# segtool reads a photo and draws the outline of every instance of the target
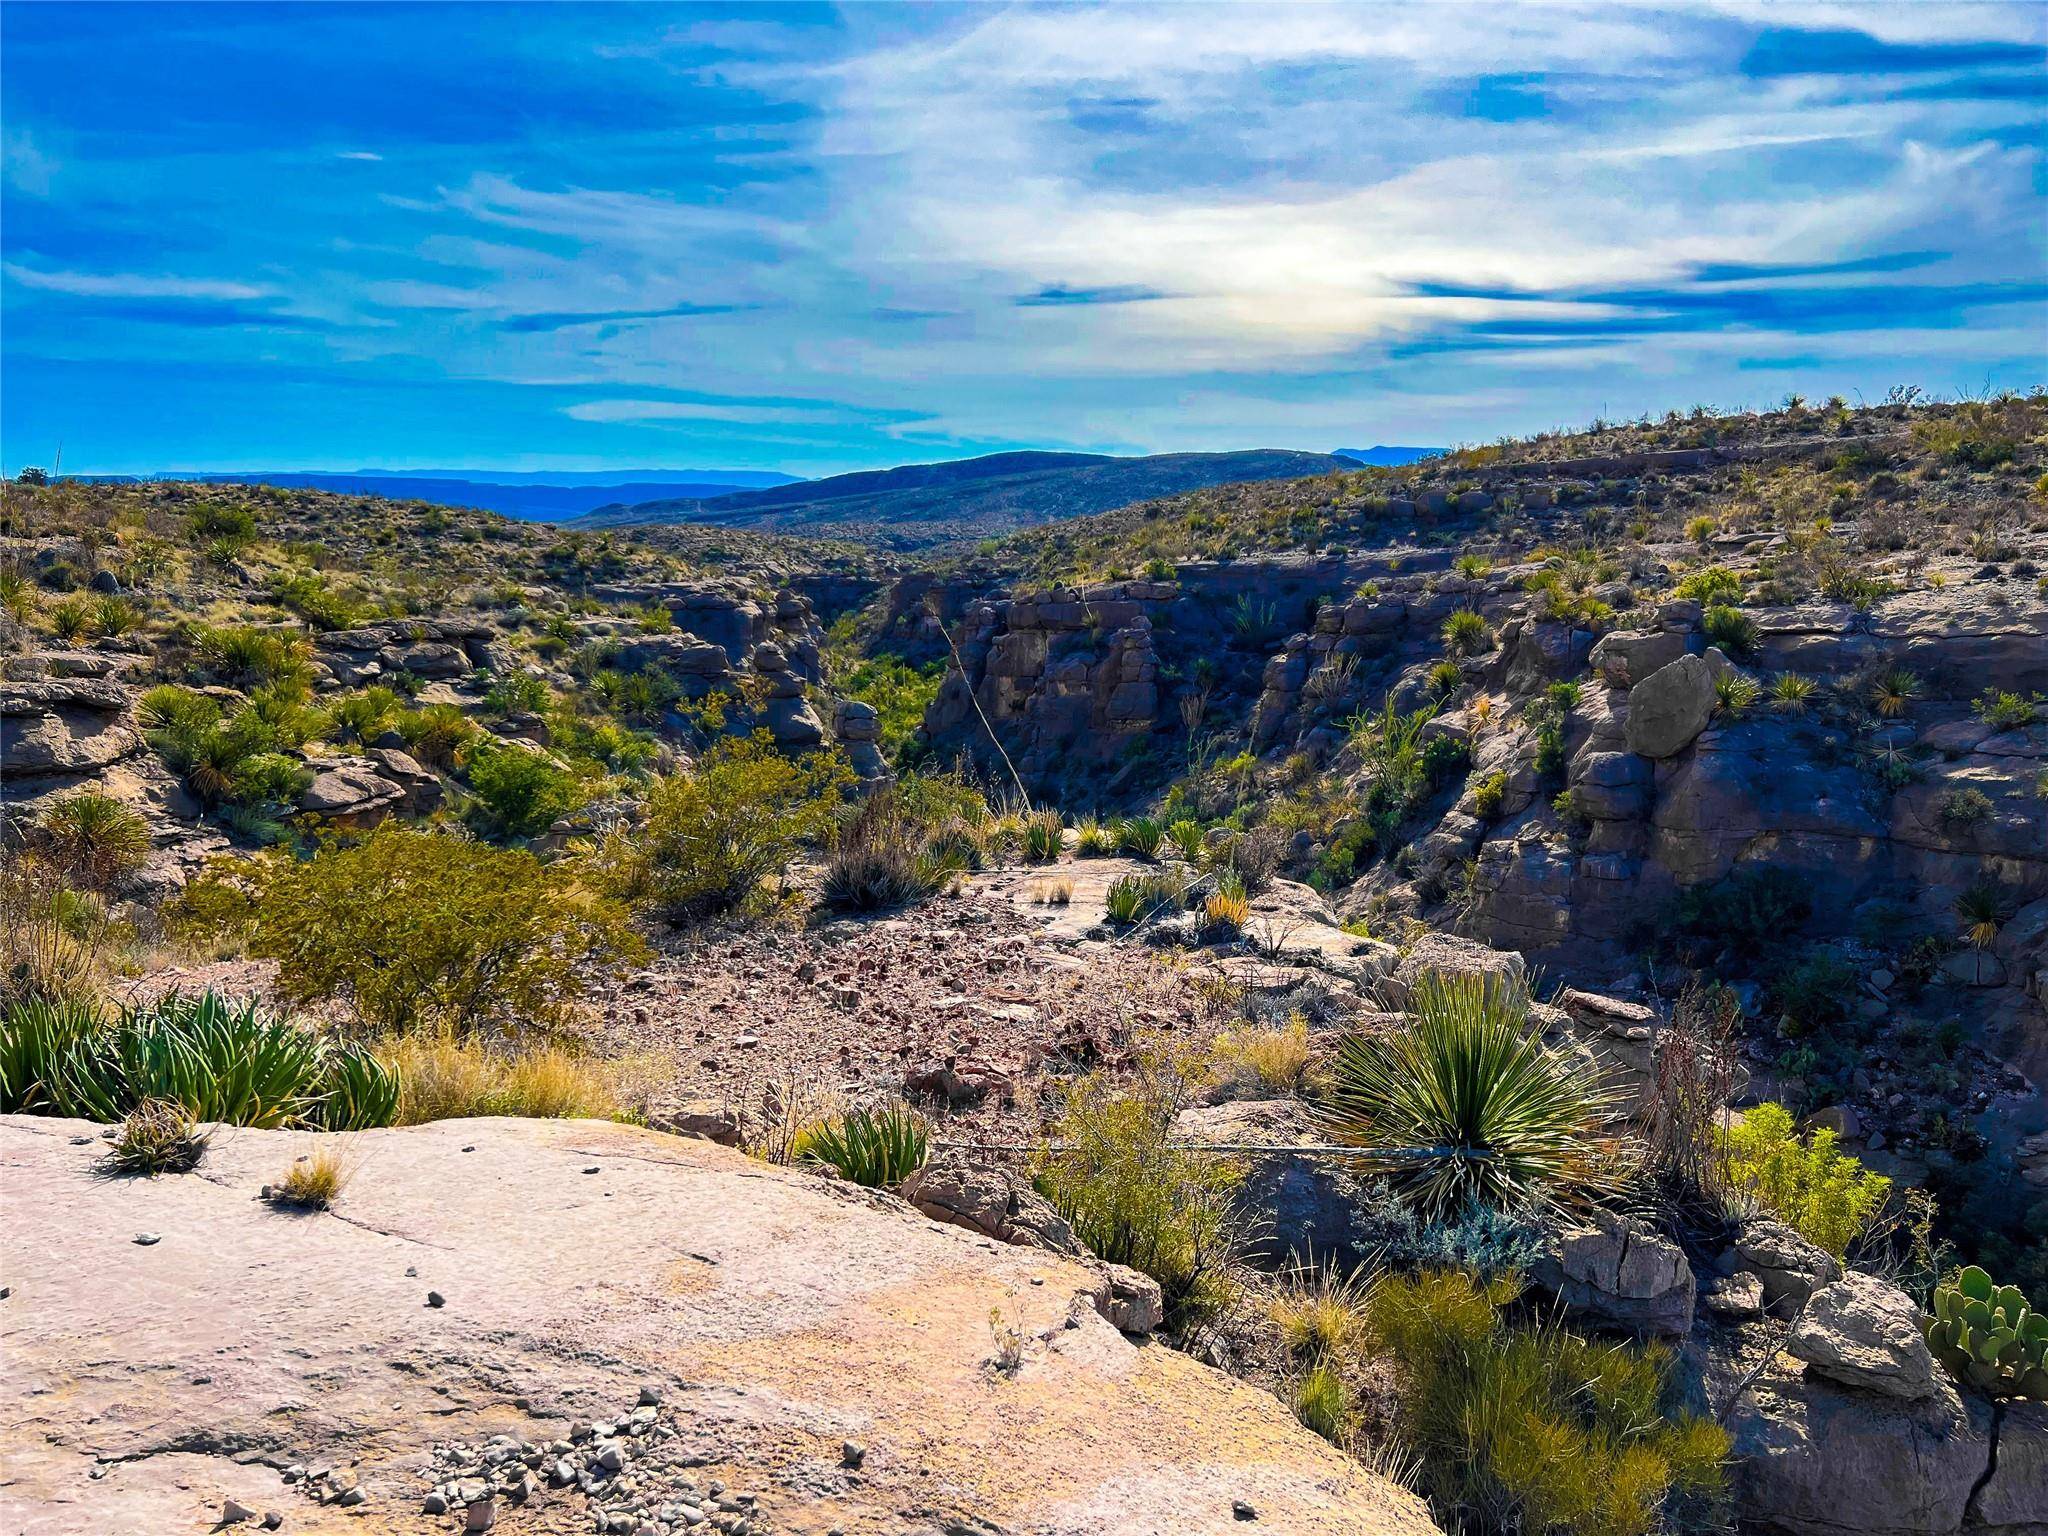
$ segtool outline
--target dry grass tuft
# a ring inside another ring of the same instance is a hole
[[[396,1124],[409,1125],[444,1119],[481,1116],[625,1118],[644,1110],[655,1083],[655,1064],[648,1058],[599,1059],[582,1056],[557,1045],[538,1045],[508,1050],[437,1035],[392,1037],[378,1046],[378,1054],[398,1070],[402,1086]]]
[[[1233,1030],[1219,1036],[1215,1046],[1216,1060],[1226,1083],[1256,1089],[1267,1096],[1299,1094],[1309,1085],[1313,1072],[1313,1055],[1306,1017],[1296,1012],[1279,1028]]]
[[[271,1203],[309,1210],[324,1210],[331,1207],[353,1177],[354,1169],[345,1162],[342,1152],[335,1147],[321,1147],[296,1159],[280,1180],[266,1187],[266,1197]]]

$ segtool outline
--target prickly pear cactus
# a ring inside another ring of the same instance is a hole
[[[2017,1287],[1996,1285],[1985,1271],[1974,1266],[1963,1270],[1954,1283],[1936,1287],[1933,1315],[1922,1318],[1922,1329],[1933,1354],[1960,1381],[1993,1397],[2022,1396],[2048,1401],[2048,1315],[2031,1309]]]

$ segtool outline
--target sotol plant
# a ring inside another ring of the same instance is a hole
[[[1936,1287],[1933,1314],[1922,1319],[1922,1328],[1932,1352],[1957,1379],[1993,1396],[2048,1399],[2048,1315],[2030,1308],[2023,1294],[2014,1286],[1996,1286],[1985,1271],[1972,1265],[1961,1272],[1954,1283]]]

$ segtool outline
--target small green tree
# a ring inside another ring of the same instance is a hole
[[[358,844],[326,847],[310,859],[246,862],[201,881],[185,900],[185,912],[204,927],[242,929],[252,954],[280,961],[279,988],[289,1000],[344,999],[367,1022],[395,1031],[440,1027],[462,1033],[492,1022],[512,1026],[561,1020],[590,977],[642,952],[624,908],[521,849],[497,849],[459,837],[386,823]]]
[[[476,798],[476,809],[487,830],[509,837],[531,837],[545,832],[554,821],[584,802],[585,791],[574,775],[538,752],[503,744],[472,752],[468,766],[469,787]]]

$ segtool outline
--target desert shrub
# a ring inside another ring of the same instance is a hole
[[[472,752],[466,767],[474,817],[486,830],[507,837],[533,837],[545,832],[554,821],[583,803],[587,792],[577,777],[542,753],[507,744]]]
[[[1718,881],[1685,890],[1678,898],[1674,915],[1677,926],[1684,932],[1708,938],[1743,956],[1754,957],[1797,935],[1813,912],[1806,882],[1792,872],[1772,865],[1732,872]]]
[[[730,910],[752,896],[764,879],[783,870],[800,848],[830,831],[842,790],[852,777],[842,758],[821,752],[794,759],[780,754],[765,733],[719,740],[691,769],[656,780],[649,791],[645,824],[633,834],[615,837],[600,852],[600,865],[612,890],[653,900],[672,920],[691,920]]]
[[[1425,676],[1425,687],[1431,694],[1448,695],[1456,692],[1464,683],[1463,670],[1457,661],[1445,658],[1432,665]]]
[[[187,515],[187,526],[196,542],[233,541],[238,550],[256,537],[257,529],[253,515],[246,508],[207,500],[195,503]]]
[[[2006,415],[1987,402],[1961,402],[1945,414],[1918,414],[1912,424],[1912,433],[1920,446],[1946,463],[1971,469],[1988,469],[2011,460],[2019,450],[2019,439]]]
[[[1462,609],[1452,613],[1444,622],[1441,633],[1447,648],[1455,655],[1472,655],[1489,649],[1492,643],[1492,634],[1483,617],[1474,610]]]
[[[310,650],[303,638],[295,634],[248,625],[234,625],[200,629],[194,636],[195,649],[219,679],[238,684],[265,683],[294,678],[303,679],[309,675]]]
[[[1087,817],[1076,823],[1076,857],[1106,857],[1115,851],[1116,842],[1113,830],[1094,817]]]
[[[531,854],[386,822],[358,843],[326,847],[305,861],[273,857],[218,869],[186,894],[185,915],[200,929],[239,931],[251,954],[279,961],[279,986],[292,1000],[341,999],[372,1024],[394,1030],[439,1026],[464,1031],[490,1023],[546,1022],[564,1018],[591,977],[641,952],[621,905],[584,887],[570,871],[544,865]]]
[[[1508,781],[1505,771],[1496,771],[1470,782],[1468,789],[1474,814],[1483,819],[1491,819],[1499,814],[1504,804]]]
[[[327,1210],[339,1198],[353,1174],[339,1149],[320,1148],[297,1157],[281,1178],[264,1187],[264,1195],[271,1203],[304,1210]]]
[[[1981,950],[1990,948],[2002,924],[2011,916],[2013,904],[2003,889],[1989,880],[1980,879],[1967,888],[1955,899],[1954,910],[1962,928],[1964,938],[1974,947]]]
[[[324,575],[313,570],[296,570],[273,578],[271,592],[274,600],[321,631],[348,629],[369,613],[368,605],[332,587]]]
[[[924,1164],[928,1155],[929,1133],[923,1117],[900,1103],[880,1110],[858,1108],[820,1120],[798,1131],[791,1142],[791,1161],[829,1166],[849,1181],[871,1187],[894,1188]]]
[[[1232,879],[1228,886],[1221,882],[1204,897],[1203,912],[1205,925],[1211,928],[1224,930],[1233,934],[1242,929],[1250,914],[1250,906],[1241,881]]]
[[[1361,1150],[1359,1164],[1382,1174],[1422,1211],[1438,1217],[1475,1203],[1511,1210],[1533,1205],[1576,1202],[1604,1182],[1602,1121],[1608,1097],[1591,1071],[1547,1050],[1527,1022],[1529,998],[1523,986],[1504,977],[1426,972],[1409,996],[1410,1029],[1384,1034],[1346,1033],[1339,1042],[1331,1086],[1319,1117],[1333,1140],[1363,1149],[1441,1149],[1449,1155],[1427,1159],[1377,1158]]]
[[[335,699],[327,708],[332,739],[341,742],[370,742],[393,726],[401,707],[396,692],[381,686],[374,686],[358,692],[347,694]]]
[[[1728,1187],[1737,1199],[1763,1209],[1839,1259],[1870,1226],[1883,1208],[1892,1181],[1867,1170],[1854,1158],[1837,1150],[1837,1133],[1822,1126],[1803,1139],[1796,1132],[1791,1112],[1780,1104],[1763,1103],[1745,1112],[1725,1131],[1724,1154]]]
[[[1879,672],[1868,686],[1873,709],[1883,718],[1896,718],[1904,714],[1911,702],[1923,692],[1923,682],[1914,672],[1902,667],[1889,667]]]
[[[536,673],[514,670],[493,679],[485,695],[485,708],[495,715],[502,716],[538,714],[546,708],[550,700],[550,691],[545,680]]]
[[[457,706],[450,704],[433,704],[418,709],[402,710],[393,722],[411,754],[424,764],[439,768],[451,767],[461,750],[479,735],[478,727]]]
[[[1743,581],[1736,573],[1720,567],[1708,567],[1687,575],[1674,588],[1675,597],[1698,602],[1703,605],[1739,602],[1743,592]]]
[[[1397,1363],[1399,1420],[1404,1439],[1421,1456],[1421,1489],[1441,1518],[1469,1530],[1496,1532],[1571,1532],[1575,1536],[1648,1536],[1718,1527],[1730,1437],[1711,1421],[1676,1407],[1669,1349],[1589,1341],[1558,1327],[1508,1323],[1502,1312],[1517,1288],[1507,1280],[1483,1283],[1457,1270],[1427,1270],[1417,1275],[1386,1273],[1373,1284],[1363,1307],[1364,1330],[1374,1349]]]
[[[59,639],[67,643],[73,642],[87,635],[93,629],[95,613],[92,603],[82,595],[74,594],[57,603],[50,611],[50,620],[53,631]]]
[[[116,1172],[154,1177],[161,1173],[190,1171],[202,1158],[208,1139],[183,1105],[174,1100],[153,1098],[142,1101],[123,1118],[107,1158],[108,1166]]]
[[[1993,802],[1981,791],[1972,787],[1946,789],[1936,798],[1936,810],[1941,819],[1969,826],[1982,821],[1993,815]]]
[[[1817,948],[1796,963],[1781,970],[1771,979],[1770,998],[1783,1017],[1785,1032],[1796,1038],[1848,1017],[1851,1002],[1858,996],[1859,970],[1844,957],[1830,948]]]
[[[1229,1268],[1240,1243],[1234,1200],[1243,1170],[1227,1158],[1186,1148],[1172,1141],[1172,1123],[1189,1098],[1195,1081],[1188,1063],[1148,1057],[1126,1083],[1096,1072],[1072,1080],[1066,1087],[1062,1110],[1051,1131],[1051,1146],[1037,1157],[1033,1173],[1036,1185],[1096,1255],[1140,1270],[1160,1282],[1169,1324],[1182,1329],[1219,1308],[1230,1296]]]
[[[41,850],[62,875],[96,890],[104,891],[138,868],[152,845],[148,825],[139,814],[119,800],[100,791],[86,790],[68,796],[45,809],[36,820],[36,838]]]
[[[2037,714],[2036,702],[2011,691],[1990,689],[1974,701],[1974,707],[1980,719],[1997,730],[2005,731],[2022,729],[2033,723]]]
[[[1717,706],[1722,712],[1731,716],[1739,716],[1755,703],[1760,695],[1760,686],[1755,679],[1741,672],[1729,671],[1715,675],[1714,686]]]
[[[17,1000],[91,999],[118,931],[99,893],[73,888],[39,850],[28,849],[0,855],[0,1005]]]
[[[1714,604],[1705,610],[1702,623],[1704,632],[1711,643],[1732,655],[1747,655],[1754,649],[1758,633],[1755,621],[1739,609],[1726,604]]]
[[[1221,1082],[1227,1086],[1238,1086],[1261,1097],[1298,1094],[1308,1086],[1314,1059],[1306,1016],[1297,1012],[1278,1028],[1246,1028],[1223,1033],[1214,1044],[1214,1058]]]
[[[1333,1364],[1317,1363],[1289,1383],[1286,1399],[1298,1420],[1305,1428],[1334,1444],[1344,1445],[1350,1437],[1357,1410],[1352,1391],[1341,1371]]]

